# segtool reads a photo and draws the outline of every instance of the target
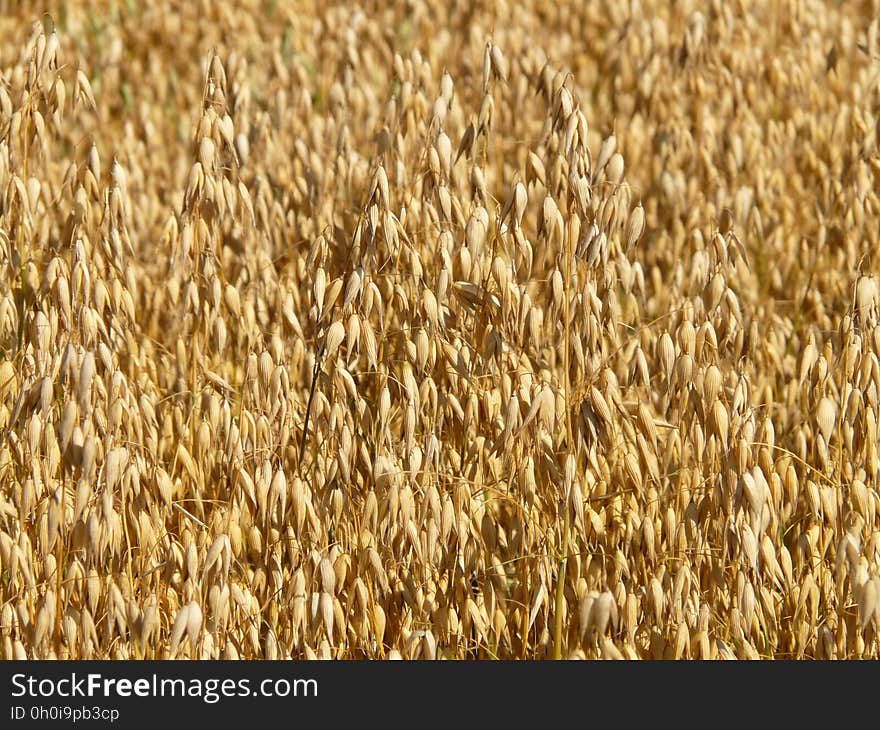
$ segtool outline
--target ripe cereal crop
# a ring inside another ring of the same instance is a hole
[[[605,0],[601,2],[410,0],[406,2],[96,2],[51,2],[46,16],[19,2],[1,4],[0,115],[0,658],[119,659],[465,659],[848,659],[880,657],[880,199],[880,53],[877,2]]]

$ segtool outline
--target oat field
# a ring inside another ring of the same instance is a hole
[[[275,0],[21,3],[0,1],[0,515],[0,658],[528,658],[877,658],[880,654],[880,50],[877,2],[602,0],[598,2],[427,0],[358,3]]]

